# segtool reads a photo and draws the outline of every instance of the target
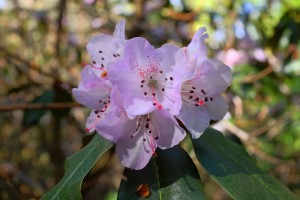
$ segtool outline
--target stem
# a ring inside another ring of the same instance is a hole
[[[161,190],[160,181],[158,170],[158,167],[156,163],[156,158],[153,158],[153,159],[155,170],[157,181],[158,187],[159,199],[162,200],[162,196],[161,192],[160,188]]]

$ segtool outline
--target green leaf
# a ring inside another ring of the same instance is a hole
[[[234,199],[245,200],[253,199],[262,200],[273,200],[280,199],[290,200],[299,199],[291,191],[270,175],[264,174],[255,164],[252,158],[248,154],[243,147],[226,139],[221,133],[209,127],[200,138],[195,140],[192,140],[195,152],[198,159],[207,172],[214,178],[216,182],[228,192]]]
[[[24,126],[30,126],[30,125],[38,123],[40,119],[47,111],[48,110],[42,109],[36,109],[31,110],[26,110],[23,117],[22,124]],[[54,91],[52,90],[47,90],[41,95],[34,99],[31,103],[49,103],[54,101]]]
[[[65,165],[65,175],[55,187],[42,197],[43,200],[55,200],[59,199],[63,200],[68,199],[76,200],[78,199],[82,199],[81,192],[81,184],[84,178],[99,158],[108,150],[112,147],[112,144],[108,141],[100,136],[99,134],[95,134],[95,135],[89,144],[66,160]]]
[[[205,199],[202,190],[200,178],[197,169],[188,154],[179,146],[174,147],[166,150],[157,149],[157,158],[152,158],[146,167],[141,170],[137,170],[125,169],[123,175],[124,177],[121,182],[118,195],[118,200],[127,200],[144,199],[136,191],[140,184],[147,184],[150,191],[150,195],[147,199],[161,200],[178,199],[182,200],[191,199]]]

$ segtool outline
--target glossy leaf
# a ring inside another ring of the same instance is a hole
[[[178,199],[182,200],[189,199],[204,199],[204,195],[202,191],[200,177],[196,168],[193,162],[187,153],[179,146],[176,146],[170,149],[164,150],[157,149],[157,158],[152,158],[146,167],[141,170],[135,170],[125,169],[123,175],[124,177],[121,182],[118,195],[118,200],[125,200],[145,199],[142,196],[146,194],[148,188],[150,194],[146,199],[161,200]],[[147,189],[137,191],[142,184]]]
[[[87,174],[96,162],[106,151],[112,147],[111,143],[103,138],[99,134],[95,134],[95,135],[88,145],[66,160],[65,165],[65,174],[61,181],[50,191],[45,195],[43,196],[42,200],[55,200],[59,199],[63,200],[68,199],[76,200],[78,199],[82,199],[81,194],[81,185],[82,181]]]
[[[192,140],[196,155],[201,164],[220,186],[224,188],[234,199],[245,200],[253,199],[262,200],[273,200],[280,199],[291,200],[298,199],[292,192],[273,177],[262,172],[255,164],[252,158],[247,153],[243,147],[226,139],[221,133],[211,128],[208,128],[201,137],[195,140]]]

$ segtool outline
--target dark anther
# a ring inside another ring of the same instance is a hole
[[[173,77],[170,77],[170,80],[173,81]]]
[[[213,99],[214,98],[210,97],[210,101],[213,101]]]
[[[96,64],[96,61],[92,61],[93,64]]]
[[[196,89],[193,85],[192,89]]]
[[[161,69],[160,71],[161,75],[163,72]]]
[[[153,103],[153,106],[156,106],[156,103]]]
[[[144,141],[146,141],[145,137],[143,140]]]
[[[194,96],[189,96],[188,100],[189,99],[192,99],[193,97]]]
[[[159,136],[158,136],[154,138],[156,139],[155,140],[159,139]]]
[[[145,97],[147,94],[147,92],[144,92]]]
[[[103,56],[101,59],[104,60]]]
[[[99,53],[103,53],[100,49]]]
[[[165,90],[163,87],[162,89],[161,89],[163,93]]]
[[[148,129],[149,128],[149,124],[146,124],[145,127],[146,128]]]
[[[141,89],[143,86],[144,85],[140,85]]]
[[[145,80],[142,80],[141,83],[145,83]]]
[[[205,102],[209,101],[208,100],[207,96],[206,98],[205,96]]]
[[[155,96],[155,93],[152,93],[153,96]]]
[[[194,93],[194,91],[192,90],[190,90],[189,93]]]
[[[115,54],[113,54],[113,57],[117,57],[117,55]]]
[[[130,138],[133,138],[133,135],[131,135]]]

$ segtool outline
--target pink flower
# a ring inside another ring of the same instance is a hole
[[[231,81],[231,69],[218,60],[214,59],[208,59],[205,55],[207,52],[204,42],[208,35],[204,33],[205,29],[201,28],[195,35],[193,39],[187,48],[188,59],[186,63],[187,67],[192,69],[191,65],[196,67],[192,76],[189,77],[182,85],[181,93],[182,99],[182,107],[177,118],[181,120],[191,133],[193,138],[198,138],[209,125],[210,120],[219,120],[223,118],[228,109],[228,105],[220,94],[226,90]],[[180,65],[181,67],[182,62],[181,60]]]
[[[107,111],[111,104],[110,99],[112,87],[106,81],[95,75],[94,71],[93,71],[91,66],[87,65],[83,70],[81,76],[82,79],[79,84],[78,88],[73,88],[72,93],[76,100],[83,105],[93,110],[91,114],[86,123],[87,131],[91,132],[95,130],[95,124],[99,121],[100,117],[107,113]]]
[[[219,120],[226,114],[228,105],[220,95],[227,88],[231,81],[231,70],[220,61],[206,58],[207,50],[204,41],[207,37],[204,27],[197,32],[188,46],[183,48],[168,44],[156,49],[146,40],[142,38],[136,38],[125,40],[125,21],[121,21],[117,25],[113,36],[101,34],[88,41],[87,49],[91,57],[92,64],[85,67],[82,72],[82,78],[78,87],[73,89],[73,95],[78,102],[92,109],[91,113],[86,122],[87,131],[91,132],[95,130],[105,138],[116,143],[116,151],[123,165],[133,169],[143,169],[154,154],[157,147],[164,149],[172,147],[184,139],[186,133],[178,124],[174,115],[183,122],[190,131],[193,138],[199,137],[209,124],[210,119]]]
[[[106,138],[116,143],[116,152],[123,165],[129,168],[138,170],[144,168],[147,164],[152,156],[156,155],[155,151],[157,147],[165,149],[175,146],[186,136],[185,132],[178,124],[174,117],[168,111],[161,109],[163,110],[156,110],[148,114],[137,116],[133,119],[129,119],[126,114],[125,110],[121,111],[121,110],[117,113],[118,117],[114,116],[97,124],[96,127],[97,132]]]
[[[107,74],[106,68],[109,63],[116,61],[122,57],[123,55],[124,46],[125,42],[125,20],[121,20],[116,26],[114,31],[113,36],[105,34],[100,34],[95,36],[91,39],[89,41],[86,48],[91,58],[91,65],[93,69],[97,75],[103,78],[105,78]]]
[[[148,41],[142,38],[134,38],[127,41],[124,48],[124,57],[108,66],[108,75],[111,82],[118,87],[123,96],[125,110],[130,115],[136,116],[137,115],[144,115],[158,109],[165,109],[174,115],[178,114],[181,107],[180,87],[182,80],[181,74],[178,70],[174,69],[175,62],[175,58],[180,51],[180,48],[172,45],[165,45],[158,49],[156,49],[148,43]]]

